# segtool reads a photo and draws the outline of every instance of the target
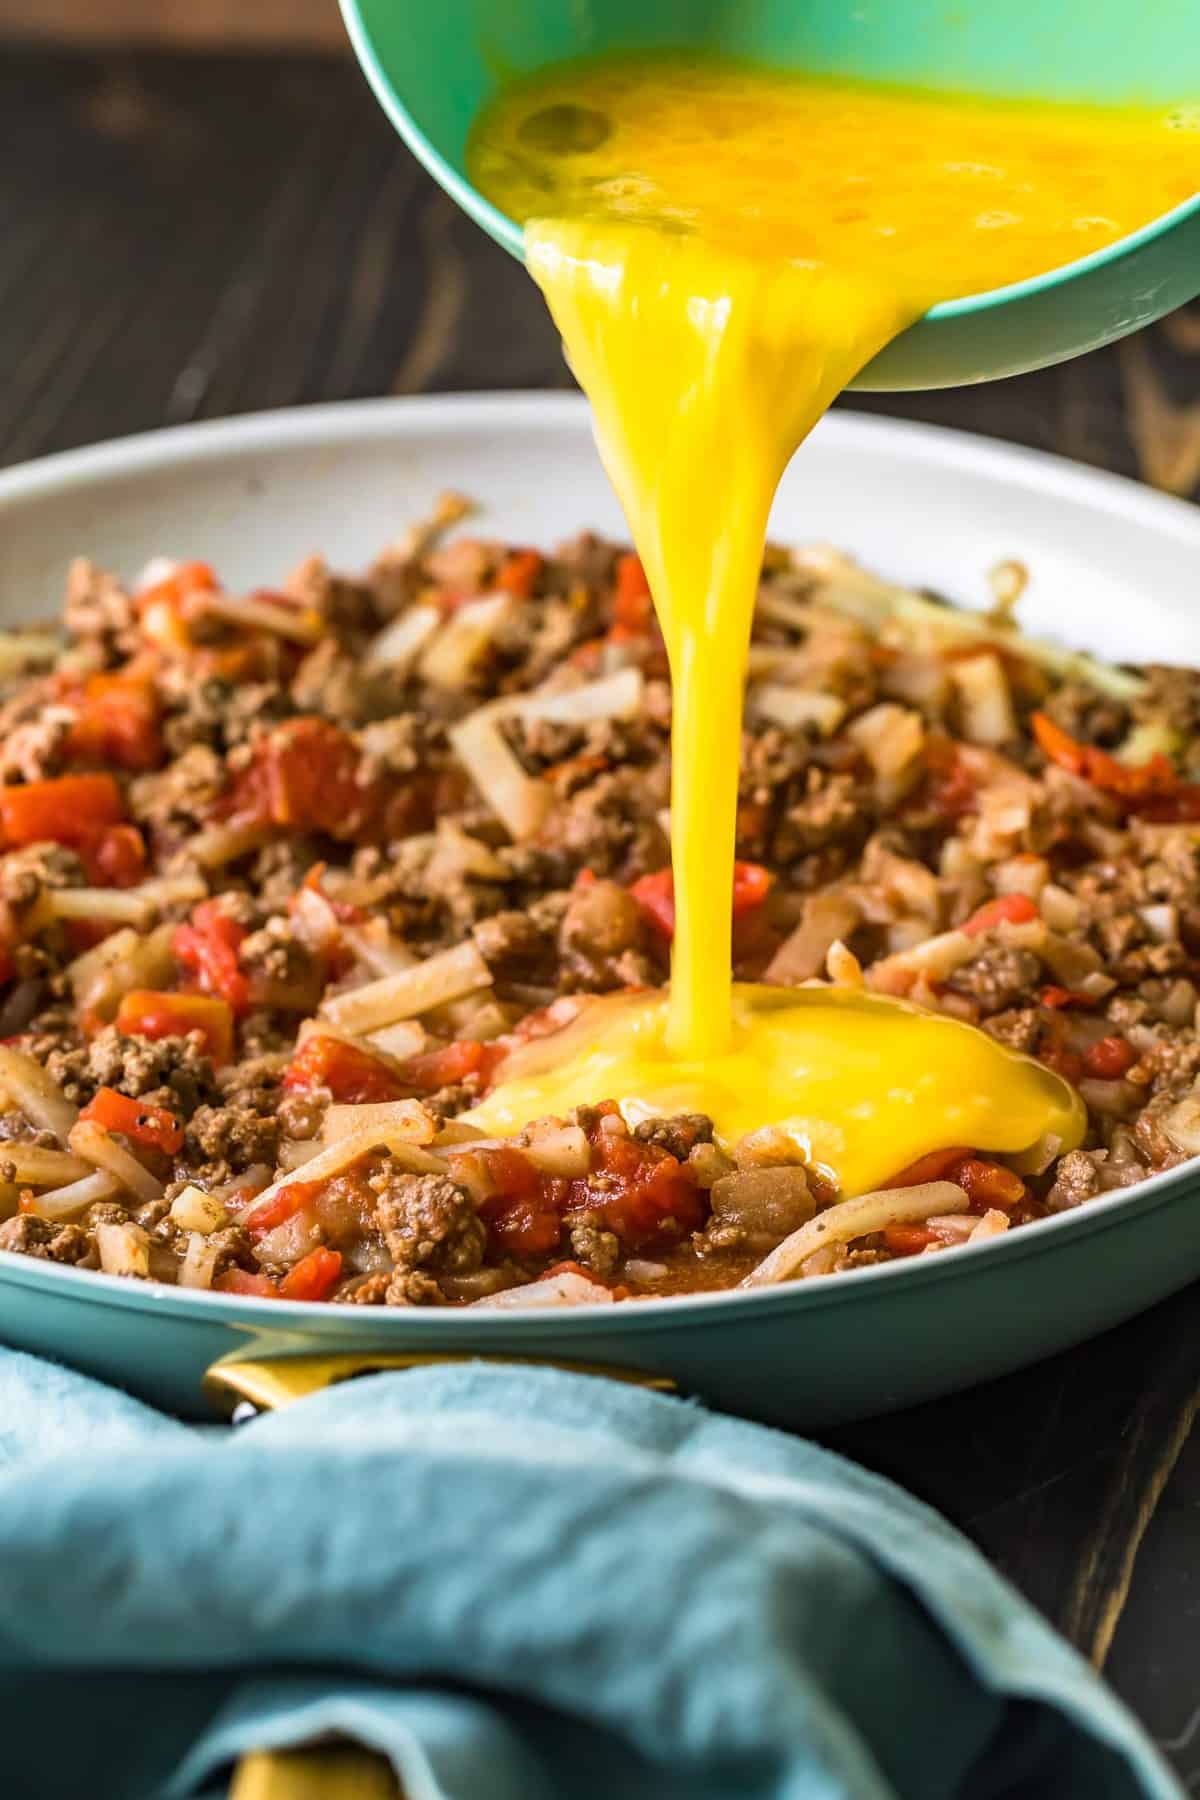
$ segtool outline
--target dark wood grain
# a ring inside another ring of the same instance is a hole
[[[386,392],[569,385],[554,332],[521,269],[462,217],[419,170],[377,112],[355,68],[343,59],[89,58],[29,52],[0,60],[0,114],[7,128],[0,166],[0,460],[9,461],[157,425],[260,408]],[[1186,1293],[1096,1342],[970,1394],[831,1434],[832,1442],[938,1504],[1109,1675],[1200,1791],[1200,1445],[1190,1432],[1200,1392],[1200,1336],[1195,1293]],[[1122,347],[1002,384],[917,396],[855,397],[857,407],[954,425],[1069,455],[1195,496],[1200,479],[1200,312],[1186,312]]]

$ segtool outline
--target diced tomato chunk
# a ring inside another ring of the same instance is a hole
[[[322,1183],[299,1181],[285,1185],[273,1194],[252,1203],[239,1222],[251,1236],[257,1238],[285,1222],[314,1201],[321,1191]]]
[[[613,609],[614,624],[630,635],[647,633],[654,613],[649,585],[642,563],[636,554],[630,553],[619,557],[616,564]]]
[[[1140,812],[1140,800],[1156,805],[1165,797],[1168,805],[1181,786],[1177,773],[1167,757],[1158,752],[1142,764],[1128,765],[1103,749],[1076,740],[1045,713],[1036,712],[1031,722],[1035,740],[1049,760],[1101,790],[1130,803]]]
[[[993,1206],[1012,1207],[1025,1198],[1026,1190],[1021,1177],[1002,1165],[967,1155],[950,1173],[948,1178],[964,1189],[973,1211],[982,1212]]]
[[[184,1142],[184,1131],[177,1117],[168,1109],[129,1097],[110,1087],[101,1087],[93,1098],[81,1111],[80,1119],[94,1122],[106,1130],[120,1132],[140,1147],[157,1149],[169,1155],[176,1154]]]
[[[231,1009],[225,1000],[208,995],[189,993],[164,993],[148,990],[132,990],[122,997],[115,1020],[118,1032],[154,1039],[200,1032],[207,1052],[216,1065],[226,1064],[232,1059],[234,1046],[234,1021]]]
[[[1041,988],[1038,999],[1042,1005],[1053,1010],[1060,1010],[1072,1007],[1090,1007],[1096,1004],[1095,998],[1085,992],[1078,990],[1073,990],[1054,984],[1049,984]]]
[[[174,956],[188,970],[204,991],[224,999],[235,1014],[240,1016],[250,1008],[250,983],[239,962],[239,949],[247,934],[244,928],[220,908],[215,900],[205,900],[194,908],[190,923],[176,927],[172,942]]]
[[[1027,896],[1016,892],[997,897],[981,906],[965,923],[962,928],[967,935],[978,935],[1003,923],[1014,924],[1032,922],[1040,917],[1037,905]]]
[[[946,1173],[970,1153],[964,1146],[952,1146],[945,1149],[931,1152],[911,1163],[886,1183],[887,1187],[914,1186],[941,1179],[954,1179]]]
[[[284,1076],[284,1086],[290,1090],[327,1089],[335,1102],[350,1104],[385,1102],[401,1098],[411,1092],[387,1063],[365,1051],[332,1036],[314,1033],[297,1050]]]
[[[496,588],[525,600],[531,596],[544,566],[544,559],[538,551],[528,549],[512,553],[501,566],[496,578]]]
[[[149,606],[163,602],[175,605],[182,603],[193,592],[215,590],[219,584],[211,565],[201,561],[186,561],[177,564],[171,575],[139,593],[135,599],[139,610],[143,614]]]
[[[1088,1076],[1108,1080],[1120,1079],[1138,1060],[1138,1051],[1124,1038],[1113,1034],[1100,1040],[1083,1053],[1083,1067]]]
[[[120,790],[112,774],[103,773],[64,776],[0,789],[0,823],[7,846],[16,847],[50,840],[70,847],[92,846],[107,828],[123,821],[124,807]]]
[[[280,1298],[299,1301],[325,1301],[340,1279],[342,1264],[341,1254],[324,1246],[317,1246],[293,1266],[282,1279],[278,1290]]]
[[[96,884],[124,888],[134,886],[144,878],[147,866],[146,846],[141,831],[135,826],[123,823],[107,827],[92,847],[81,847],[81,853],[89,874]]]
[[[164,749],[160,727],[161,710],[155,686],[148,678],[126,673],[99,673],[89,676],[80,688],[63,696],[78,712],[65,743],[69,758],[139,771],[153,769],[163,761]]]
[[[444,1087],[459,1084],[471,1076],[480,1075],[485,1085],[507,1053],[507,1046],[497,1042],[484,1043],[467,1039],[452,1042],[438,1049],[408,1058],[399,1065],[405,1093],[433,1093]]]
[[[935,1232],[920,1224],[900,1223],[886,1227],[882,1234],[886,1246],[895,1253],[901,1255],[913,1255],[940,1241]]]
[[[236,1295],[275,1298],[279,1298],[279,1290],[276,1285],[268,1276],[234,1267],[225,1271],[214,1279],[213,1286],[215,1290]]]
[[[668,867],[641,877],[632,884],[629,891],[653,926],[668,938],[674,936],[676,912],[672,869]],[[735,918],[742,918],[762,903],[770,888],[773,878],[769,870],[755,863],[738,861],[734,863],[733,884],[733,914]]]

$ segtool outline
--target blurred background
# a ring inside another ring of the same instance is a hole
[[[0,167],[0,460],[4,463],[140,429],[268,407],[368,395],[473,388],[570,386],[553,331],[523,270],[458,213],[416,164],[379,112],[346,46],[335,0],[0,0],[0,115],[6,123]],[[1057,369],[991,386],[924,396],[851,397],[853,406],[964,426],[1140,476],[1171,492],[1200,495],[1200,309],[1192,308],[1122,345]]]

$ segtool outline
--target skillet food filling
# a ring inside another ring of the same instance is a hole
[[[512,1122],[502,1103],[603,1027],[605,996],[654,996],[666,982],[675,917],[668,853],[671,701],[664,650],[638,558],[586,534],[550,554],[451,533],[469,507],[448,495],[357,581],[309,558],[280,590],[233,595],[204,563],[153,564],[132,591],[83,560],[69,573],[64,631],[0,637],[5,696],[0,747],[0,1249],[69,1265],[243,1295],[386,1305],[571,1305],[807,1278],[971,1244],[1132,1184],[1199,1151],[1200,675],[1184,669],[1119,669],[1017,633],[1020,566],[997,568],[986,616],[889,585],[829,548],[767,549],[749,658],[733,891],[733,970],[754,994],[805,987],[823,1017],[873,1008],[1042,1084],[1061,1126],[1016,1156],[963,1136],[861,1188],[892,1138],[855,1163],[855,1142],[872,1136],[860,1084],[912,1098],[920,1069],[890,1060],[885,1032],[854,1084],[835,1032],[807,1076],[830,1101],[843,1152],[778,1127],[731,1134],[696,1112],[649,1113],[602,1089],[570,1112]]]

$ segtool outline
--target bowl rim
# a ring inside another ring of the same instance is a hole
[[[400,98],[375,47],[373,34],[364,17],[361,0],[339,0],[340,11],[357,59],[376,98],[391,123],[421,163],[468,216],[515,257],[524,261],[523,229],[486,199],[433,142]],[[1200,212],[1199,192],[1141,227],[1103,247],[1042,274],[937,304],[924,313],[914,325],[936,324],[985,315],[1010,303],[1032,300],[1138,253]]]
[[[0,472],[0,512],[111,480],[180,471],[249,454],[297,450],[340,442],[386,442],[414,430],[461,429],[464,420],[479,419],[492,431],[517,428],[536,433],[549,423],[585,427],[589,411],[582,395],[561,392],[503,391],[349,401],[283,409],[156,430],[43,457]],[[1200,1190],[1200,1159],[981,1244],[956,1247],[953,1252],[843,1271],[834,1279],[637,1300],[634,1310],[595,1304],[552,1311],[490,1310],[470,1313],[471,1334],[555,1336],[575,1320],[590,1332],[618,1332],[635,1320],[638,1328],[669,1329],[709,1313],[765,1318],[774,1312],[849,1302],[857,1292],[904,1292],[938,1281],[985,1272],[1119,1225]],[[905,456],[944,465],[949,457],[986,477],[1028,483],[1031,467],[1042,489],[1095,502],[1099,492],[1107,509],[1166,533],[1200,539],[1200,510],[1125,477],[1080,466],[1067,458],[948,428],[841,409],[823,419],[816,434],[856,443],[895,440]],[[328,1305],[179,1289],[167,1283],[133,1281],[0,1251],[0,1287],[10,1283],[106,1304],[258,1327],[271,1323],[282,1331],[331,1314]],[[467,1308],[385,1310],[334,1308],[347,1342],[403,1328],[439,1341],[459,1333]]]

